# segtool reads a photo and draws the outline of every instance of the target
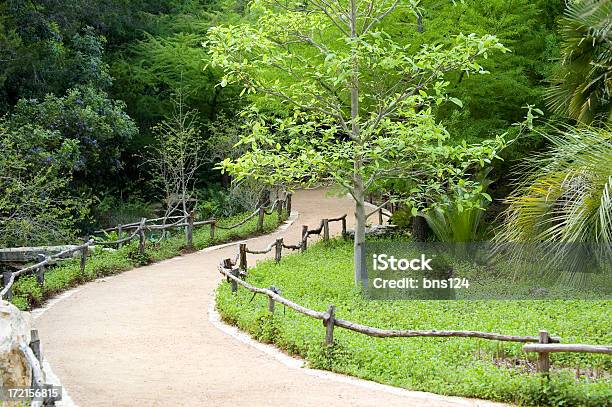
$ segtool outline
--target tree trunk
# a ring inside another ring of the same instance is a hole
[[[356,286],[360,285],[367,278],[365,258],[365,235],[366,217],[363,181],[360,175],[356,174],[355,177],[354,193],[355,203],[355,223],[354,246],[354,280]],[[355,168],[361,165],[356,159]]]
[[[354,159],[353,186],[353,191],[355,202],[355,224],[354,247],[354,278],[356,287],[367,277],[365,267],[365,226],[366,222],[365,205],[365,191],[363,178],[361,172],[363,161],[361,147],[355,152]],[[352,42],[352,66],[350,90],[351,94],[351,138],[360,145],[364,144],[360,134],[359,115],[359,62],[356,48],[357,46],[356,42]],[[351,0],[350,22],[352,39],[357,38],[357,15],[358,11],[357,7],[356,0]]]
[[[182,180],[182,195],[181,199],[182,203],[183,216],[186,217],[188,213],[188,211],[186,199],[186,185],[184,184],[184,180]],[[189,225],[184,228],[186,240],[189,241],[191,232],[189,229]]]
[[[226,172],[225,171],[222,175],[221,182],[222,180],[222,185],[225,189],[229,188],[231,184],[231,180],[230,175]]]
[[[425,218],[421,216],[414,216],[412,224],[412,236],[415,241],[420,242],[425,242],[428,236],[429,226],[428,228],[427,222]]]

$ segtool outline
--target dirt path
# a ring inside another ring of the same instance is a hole
[[[405,391],[398,394],[310,375],[281,363],[275,358],[229,336],[211,324],[207,312],[220,278],[216,268],[221,259],[236,254],[236,246],[199,252],[137,269],[87,284],[75,293],[56,303],[37,318],[36,324],[40,332],[45,356],[78,406],[386,406],[434,406],[485,405],[489,403]],[[338,216],[344,213],[353,214],[350,200],[343,198],[326,198],[322,190],[298,192],[294,197],[293,209],[299,212],[299,219],[285,230],[250,240],[249,247],[262,248],[276,237],[284,236],[286,242],[298,242],[302,224],[318,227],[321,218]],[[339,224],[335,224],[332,231],[338,233]],[[249,259],[250,265],[257,261],[254,257]]]

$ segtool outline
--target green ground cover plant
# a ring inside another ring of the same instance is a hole
[[[325,331],[320,322],[279,306],[272,317],[267,310],[267,299],[240,288],[236,294],[231,293],[229,284],[224,283],[218,288],[216,300],[217,308],[225,321],[238,326],[260,341],[272,343],[291,354],[304,357],[311,367],[336,371],[383,383],[415,390],[517,403],[521,405],[570,406],[603,406],[612,404],[611,377],[612,363],[606,355],[560,353],[551,355],[552,371],[548,379],[535,373],[536,354],[525,354],[518,343],[461,338],[374,338],[339,328],[334,331],[334,346],[323,346]],[[458,330],[475,330],[520,335],[537,335],[538,330],[545,329],[552,335],[561,337],[564,343],[608,344],[612,341],[610,301],[557,300],[553,301],[524,300],[520,301],[372,301],[364,299],[352,280],[352,243],[336,239],[328,244],[315,244],[304,254],[284,257],[279,265],[271,261],[262,262],[249,271],[248,282],[259,287],[277,286],[284,297],[312,309],[323,311],[331,304],[336,305],[336,317],[380,328]]]
[[[42,287],[38,284],[34,274],[21,277],[14,284],[12,301],[19,309],[26,310],[41,305],[43,301],[58,293],[78,285],[98,278],[115,274],[143,265],[181,255],[186,249],[184,235],[182,229],[176,231],[166,238],[157,243],[154,238],[148,240],[144,256],[138,253],[138,244],[137,239],[117,250],[102,250],[98,246],[92,256],[88,258],[84,272],[80,271],[80,259],[71,259],[63,261],[45,273],[45,281]],[[210,226],[206,225],[194,229],[193,238],[194,250],[198,250],[218,244],[259,234],[257,230],[257,216],[238,227],[230,230],[217,228],[215,232],[215,240],[210,239]],[[275,213],[264,218],[263,233],[267,233],[275,229],[279,224],[278,215]],[[248,216],[248,212],[218,220],[216,225],[223,226],[228,226],[236,223]]]

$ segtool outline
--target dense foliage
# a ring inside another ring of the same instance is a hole
[[[0,120],[0,166],[2,170],[0,180],[0,246],[23,245],[40,245],[62,242],[75,237],[74,222],[82,217],[87,209],[87,201],[71,195],[67,187],[72,177],[73,169],[79,159],[78,140],[63,139],[59,132],[45,129],[36,125],[28,124],[12,130],[6,121]]]
[[[99,186],[109,181],[111,176],[119,175],[124,166],[122,159],[122,153],[137,134],[137,129],[131,118],[124,113],[124,103],[111,100],[102,92],[90,87],[69,90],[62,98],[49,93],[43,100],[31,99],[20,99],[9,118],[10,127],[19,129],[33,122],[46,129],[59,133],[59,140],[75,140],[79,149],[79,157],[72,170],[78,173],[83,181]],[[42,143],[38,146],[45,149],[48,144]]]
[[[214,1],[167,0],[105,1],[76,0],[68,7],[62,2],[51,0],[36,1],[12,0],[0,4],[0,115],[7,115],[7,128],[17,132],[23,126],[35,123],[46,130],[59,132],[61,140],[76,140],[79,153],[72,169],[74,177],[63,181],[70,196],[84,195],[104,208],[109,201],[120,210],[125,201],[126,213],[150,213],[150,205],[159,202],[163,193],[154,183],[150,167],[140,165],[145,147],[157,144],[151,129],[173,112],[171,95],[182,88],[187,109],[196,111],[201,121],[200,137],[205,145],[205,162],[199,170],[195,181],[196,189],[214,189],[216,184],[229,185],[231,179],[212,168],[226,157],[237,158],[246,147],[234,148],[248,120],[233,120],[253,98],[239,98],[240,86],[218,86],[224,73],[212,65],[208,48],[202,46],[210,27],[256,21],[261,11],[240,0]],[[385,19],[384,29],[391,39],[412,55],[424,44],[443,44],[449,48],[455,36],[463,33],[494,34],[512,51],[505,54],[490,53],[482,68],[494,73],[485,77],[449,72],[445,76],[450,97],[463,101],[464,109],[457,109],[452,102],[432,107],[431,114],[449,130],[448,137],[455,141],[466,139],[470,143],[497,137],[522,116],[522,106],[529,104],[542,105],[542,91],[559,49],[556,19],[563,11],[563,1],[484,1],[466,0],[461,2],[424,0],[411,3],[415,9],[405,8]],[[272,121],[289,113],[286,106],[276,103],[265,103],[261,107]],[[516,159],[539,142],[530,141],[525,144],[515,143],[510,156]],[[76,225],[81,227],[113,218],[97,209],[91,212],[94,218]],[[340,61],[338,56],[327,65]],[[290,85],[291,79],[285,77],[285,84]]]
[[[561,22],[562,28],[561,63],[552,76],[553,85],[548,94],[548,101],[552,109],[579,122],[589,124],[595,121],[612,122],[612,74],[610,68],[612,64],[612,5],[609,1],[591,0],[585,0],[570,4]]]

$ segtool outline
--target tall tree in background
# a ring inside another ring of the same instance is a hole
[[[288,106],[289,114],[286,118],[264,117],[253,108],[251,118],[252,133],[245,136],[242,140],[251,150],[237,160],[226,159],[221,166],[239,178],[251,177],[270,183],[310,185],[322,180],[330,180],[342,186],[355,200],[355,235],[354,246],[355,282],[360,283],[365,276],[365,237],[366,215],[364,200],[367,191],[382,179],[398,177],[424,179],[414,191],[415,196],[430,194],[443,188],[438,180],[443,177],[450,185],[475,163],[483,163],[495,157],[498,145],[475,146],[451,146],[445,143],[449,135],[433,118],[431,107],[447,101],[445,73],[455,70],[476,73],[483,71],[476,59],[496,50],[506,50],[493,36],[458,35],[451,46],[425,45],[416,52],[393,41],[382,29],[382,19],[399,10],[399,2],[384,0],[328,2],[324,0],[286,1],[273,7],[263,2],[254,2],[251,9],[259,16],[256,25],[219,26],[211,29],[208,44],[213,62],[225,70],[222,86],[235,82],[242,83],[249,94],[259,94]]]
[[[203,144],[200,133],[196,113],[186,108],[184,101],[184,93],[180,90],[175,97],[175,111],[171,116],[152,129],[156,141],[151,148],[151,154],[148,158],[157,182],[160,186],[165,196],[166,206],[166,216],[172,215],[177,210],[186,216],[191,209],[188,204],[194,196],[194,184],[197,172],[203,163]]]
[[[598,119],[609,122],[612,120],[612,4],[609,0],[586,0],[570,3],[564,17],[561,22],[562,28],[561,33],[563,38],[561,65],[552,79],[552,86],[547,96],[550,108],[558,113],[584,124],[589,124]]]

